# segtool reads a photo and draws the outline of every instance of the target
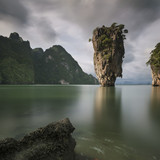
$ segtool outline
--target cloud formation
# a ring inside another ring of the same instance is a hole
[[[27,9],[20,0],[13,0],[15,1],[9,0],[1,0],[0,3],[0,19],[4,19],[3,20],[9,17],[13,18],[13,19],[18,21],[19,22],[23,24],[24,23],[26,23],[29,17],[29,13]]]
[[[36,26],[39,26],[39,28],[38,28],[40,32],[41,32],[43,37],[44,37],[44,40],[51,41],[53,43],[55,41],[57,34],[56,36],[56,31],[55,30],[52,26],[50,22],[43,18],[39,19],[36,23]]]

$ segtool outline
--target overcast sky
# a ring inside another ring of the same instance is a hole
[[[8,37],[11,32],[18,32],[24,40],[29,40],[32,48],[42,47],[44,50],[56,44],[62,45],[75,59],[80,65],[85,72],[95,75],[93,63],[93,52],[94,54],[92,43],[88,43],[88,39],[92,37],[92,32],[97,26],[101,27],[102,25],[109,26],[114,22],[125,24],[125,26],[129,31],[126,37],[125,44],[125,57],[123,65],[123,79],[133,81],[151,81],[151,72],[149,67],[145,64],[149,57],[149,53],[153,50],[155,46],[160,40],[160,0],[0,0],[0,34]]]

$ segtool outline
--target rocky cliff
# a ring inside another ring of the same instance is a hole
[[[147,65],[150,65],[151,66],[152,74],[152,85],[155,86],[160,86],[160,43],[158,43],[155,47],[155,49],[151,51],[151,55],[149,61],[148,60]]]
[[[99,27],[94,30],[93,33],[92,41],[94,50],[94,63],[95,71],[99,81],[102,86],[114,86],[116,78],[117,77],[122,77],[122,64],[124,56],[124,42],[125,37],[124,33],[128,33],[128,30],[124,29],[124,25],[116,25],[116,23],[114,23],[110,26],[112,27],[108,27],[102,26],[100,29]]]
[[[39,48],[33,50],[34,63],[35,75],[35,83],[42,84],[98,84],[98,82],[96,78],[95,78],[91,75],[89,75],[84,72],[83,71],[79,65],[73,58],[62,46],[58,45],[55,45],[43,52],[43,50]]]
[[[71,134],[74,130],[74,128],[70,122],[68,118],[65,119],[54,123],[52,123],[43,128],[41,128],[31,133],[26,135],[23,139],[18,141],[12,138],[8,138],[0,141],[0,159],[5,160],[73,160],[75,159],[75,155],[74,150],[76,144],[74,139],[72,138]]]
[[[152,85],[155,86],[160,86],[160,67],[159,70],[156,70],[158,69],[153,66],[151,66],[152,74]]]
[[[33,65],[32,54],[32,50],[28,41],[23,41],[23,40],[19,35],[18,33],[11,33],[9,38],[1,36],[0,37],[0,84],[30,84],[34,83],[34,74]]]
[[[55,45],[45,51],[41,48],[31,49],[29,41],[25,41],[20,37],[18,33],[11,33],[9,38],[0,36],[0,84],[98,84],[97,79],[92,76],[84,72],[79,65],[67,51],[63,47],[59,45]]]

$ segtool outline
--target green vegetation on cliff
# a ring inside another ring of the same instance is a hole
[[[0,83],[5,84],[27,84],[34,83],[34,76],[33,65],[32,54],[32,50],[28,41],[23,41],[21,37],[16,33],[12,33],[9,38],[8,38],[1,36],[0,37]]]
[[[160,43],[158,43],[155,47],[155,49],[151,51],[151,55],[149,61],[145,64],[150,65],[155,68],[153,69],[158,71],[159,69],[160,71]]]
[[[97,33],[98,31],[98,38],[97,36],[98,42],[97,41],[98,45],[97,43],[98,47],[99,52],[100,51],[104,51],[105,53],[109,50],[115,47],[113,46],[115,45],[113,45],[116,40],[121,39],[121,36],[123,40],[126,39],[125,34],[128,33],[128,30],[123,28],[126,26],[122,24],[118,25],[116,24],[118,23],[114,23],[109,27],[105,27],[104,24],[101,28],[97,27],[93,32],[94,35],[96,31]],[[91,39],[88,40],[91,41]],[[118,36],[115,36],[116,35]]]
[[[86,74],[81,68],[78,64],[68,52],[62,47],[58,45],[52,47],[48,49],[44,52],[42,48],[31,49],[30,45],[28,41],[23,41],[22,37],[19,37],[18,33],[11,33],[10,38],[0,36],[0,84],[30,84],[34,83],[39,84],[98,84],[97,80],[91,75]]]
[[[33,52],[35,73],[35,83],[50,84],[69,84],[96,84],[97,82],[95,78],[91,75],[89,75],[83,72],[83,71],[79,65],[73,58],[70,54],[66,52],[66,51],[63,47],[59,45],[56,45],[52,47],[48,49],[47,49],[44,53],[42,49],[34,49]]]
[[[123,28],[126,27],[122,24],[118,25],[115,23],[114,23],[109,27],[107,27],[103,25],[102,27],[97,27],[93,32],[92,41],[94,49],[94,61],[95,71],[100,83],[101,83],[102,86],[113,86],[117,77],[122,77],[122,64],[125,52],[124,47],[124,40],[126,39],[125,34],[128,33],[128,30]]]
[[[155,86],[160,86],[160,43],[158,43],[155,47],[155,49],[151,51],[150,55],[151,53],[151,55],[147,63],[145,64],[150,65],[152,72],[152,85]]]

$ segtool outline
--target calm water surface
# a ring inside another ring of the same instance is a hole
[[[19,138],[25,134],[39,127],[45,126],[47,123],[69,117],[76,129],[73,135],[77,141],[76,152],[90,156],[102,160],[160,160],[160,87],[153,88],[152,86],[120,86],[105,88],[98,86],[62,86],[46,85],[40,86],[36,85],[26,86],[0,86],[0,138],[12,137]]]

